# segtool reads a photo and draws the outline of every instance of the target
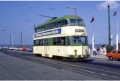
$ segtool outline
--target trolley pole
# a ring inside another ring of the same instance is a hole
[[[110,22],[110,5],[108,3],[108,36],[109,46],[111,46],[111,35]]]

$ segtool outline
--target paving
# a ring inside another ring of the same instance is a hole
[[[95,60],[92,62],[96,63],[100,63],[110,65],[115,64],[113,65],[120,66],[120,61],[114,61],[116,60],[112,61],[114,60],[109,60],[107,56],[103,54],[95,55],[90,54],[90,58]]]
[[[32,62],[25,60],[17,58],[7,55],[6,55],[1,52],[0,53],[0,80],[96,80],[99,78],[96,78],[80,74],[79,74],[69,71],[63,69],[59,69],[52,67],[41,64],[40,64],[33,62]]]

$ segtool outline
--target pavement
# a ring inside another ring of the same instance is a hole
[[[116,67],[120,67],[120,61],[114,60],[109,60],[107,56],[102,54],[97,55],[95,56],[91,54],[90,53],[90,58],[95,60],[93,61],[92,62],[92,63],[102,65],[109,66],[107,67],[111,66],[109,67],[113,66]]]
[[[98,59],[96,58],[101,59],[99,58],[104,59],[108,59],[106,55],[101,54],[95,55],[90,54],[91,59],[92,58],[94,58]]]

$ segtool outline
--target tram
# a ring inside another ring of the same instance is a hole
[[[76,59],[81,59],[88,58],[90,56],[88,50],[88,38],[87,34],[86,27],[82,18],[78,16],[74,15],[67,15],[59,18],[55,17],[49,20],[42,24],[37,26],[34,28],[35,32],[33,36],[34,45],[33,48],[33,53],[37,55],[40,55],[44,57],[51,57],[49,58],[56,57],[62,57]]]

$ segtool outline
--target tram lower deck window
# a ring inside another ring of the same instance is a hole
[[[73,39],[74,43],[86,43],[86,36],[73,36]]]
[[[81,41],[80,36],[74,36],[73,39],[74,43],[80,43]]]
[[[53,45],[65,45],[66,44],[65,41],[66,40],[65,37],[60,37],[56,38],[53,38]]]
[[[68,39],[68,45],[77,44],[87,44],[87,37],[85,36],[70,36]]]

